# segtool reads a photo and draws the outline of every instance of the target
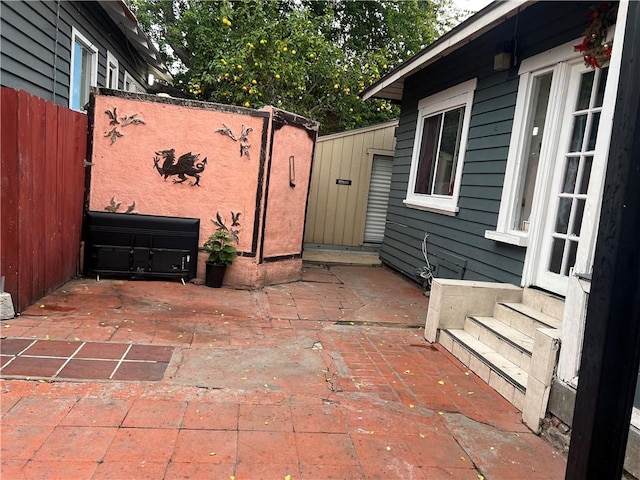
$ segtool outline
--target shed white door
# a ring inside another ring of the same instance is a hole
[[[364,243],[382,243],[384,235],[392,173],[393,161],[393,157],[382,155],[374,155],[373,160],[371,177],[366,216],[364,238]]]

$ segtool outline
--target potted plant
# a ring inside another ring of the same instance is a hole
[[[237,256],[237,252],[236,248],[233,244],[233,239],[229,231],[225,229],[219,229],[213,233],[203,245],[202,249],[210,254],[205,263],[206,267],[205,284],[210,287],[220,288],[222,283],[227,266],[231,265]]]

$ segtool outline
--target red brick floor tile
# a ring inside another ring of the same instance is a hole
[[[183,430],[180,430],[177,437],[175,449],[171,458],[171,462],[185,463],[183,462],[225,464],[234,463],[236,459],[237,441],[238,433],[234,431]]]
[[[131,407],[125,419],[122,424],[123,427],[133,427],[154,428],[158,429],[165,428],[179,428],[183,419],[186,407],[186,402],[181,401],[137,399]]]
[[[22,357],[16,357],[15,360],[2,367],[0,374],[7,375],[33,377],[53,377],[55,374],[64,363],[66,359],[60,358],[44,358]]]
[[[163,379],[168,363],[158,362],[139,362],[131,361],[131,362],[122,362],[111,379],[116,380],[152,381],[159,381]]]
[[[32,339],[12,338],[7,338],[0,340],[0,353],[4,355],[16,355],[21,352],[29,346],[33,341]]]
[[[360,466],[356,465],[331,465],[301,464],[301,478],[304,480],[365,480],[366,478]]]
[[[126,360],[144,360],[160,362],[169,362],[175,348],[171,346],[153,345],[133,345],[125,357]]]
[[[25,480],[63,480],[92,478],[92,476],[96,470],[98,463],[91,461],[87,461],[65,460],[63,467],[59,461],[32,461],[27,463],[22,469],[21,476],[15,478],[22,478]]]
[[[97,427],[57,426],[45,441],[34,456],[34,460],[49,461],[59,460],[59,462],[74,461],[97,461],[101,460],[116,434],[117,428]]]
[[[423,473],[428,480],[478,480],[480,477],[477,470],[473,466],[466,468],[457,468],[423,467],[421,468]]]
[[[424,429],[420,432],[405,435],[404,440],[415,459],[417,465],[429,467],[433,466],[451,468],[467,468],[471,465],[466,453],[452,437],[442,428],[438,433],[428,429]]]
[[[298,319],[298,313],[296,307],[293,305],[281,305],[275,304],[269,306],[269,312],[271,317],[278,319]]]
[[[346,433],[346,423],[341,410],[338,406],[330,404],[302,404],[291,404],[291,410],[293,419],[294,429],[297,432],[334,433]]]
[[[276,431],[293,432],[293,425],[291,411],[289,405],[248,405],[240,405],[239,416],[239,430],[244,431],[251,431],[255,430],[268,431]]]
[[[182,423],[182,429],[231,430],[235,432],[238,428],[239,404],[227,404],[207,402],[189,402],[186,409]]]
[[[298,462],[298,458],[294,436],[293,432],[286,432],[240,431],[238,434],[238,451],[237,458],[239,463],[250,464],[271,464],[276,459],[283,464],[294,464]]]
[[[0,458],[0,478],[5,477],[3,478],[11,480],[23,478],[22,468],[26,465],[27,461],[26,459],[12,459]]]
[[[251,464],[240,462],[237,464],[235,477],[239,480],[243,479],[260,480],[269,480],[290,478],[292,480],[296,480],[300,479],[299,467],[297,463],[281,464],[278,459],[273,459],[273,463],[266,464],[264,463]]]
[[[290,320],[286,319],[283,319],[275,318],[271,320],[271,325],[273,328],[284,329],[290,329],[292,328]]]
[[[76,399],[62,399],[41,397],[22,398],[2,419],[2,425],[37,425],[39,426],[48,425],[56,426],[76,403]]]
[[[446,420],[448,429],[452,432],[453,437],[464,449],[469,457],[487,478],[539,478],[543,479],[552,478],[563,478],[566,466],[566,461],[559,453],[543,442],[535,435],[531,433],[509,432],[502,431],[459,415],[447,415]]]
[[[405,443],[402,435],[380,435],[376,433],[371,435],[353,435],[353,441],[364,471],[368,478],[424,478],[414,457]]]
[[[109,378],[117,365],[117,361],[112,361],[72,359],[65,366],[57,375],[56,378],[75,379],[101,379],[105,380]]]
[[[300,462],[306,464],[331,465],[358,465],[358,460],[356,451],[349,435],[337,433],[296,433],[296,440]]]
[[[152,341],[153,344],[158,344],[158,346],[165,346],[168,344],[176,345],[177,346],[184,345],[188,345],[192,342],[194,334],[189,332],[182,332],[178,333],[174,332],[166,332],[161,329],[158,329],[155,334]]]
[[[38,450],[53,430],[54,426],[18,425],[7,425],[3,422],[2,428],[0,430],[0,457],[3,461],[8,459],[27,460]]]
[[[152,344],[156,333],[155,331],[143,331],[135,326],[127,327],[129,326],[123,326],[119,328],[111,335],[110,340],[114,342],[134,343],[143,344]]]
[[[25,338],[29,338],[35,341],[36,337],[32,337],[29,333],[33,326],[24,325],[20,323],[13,323],[11,324],[2,324],[2,334],[8,338],[16,337]]]
[[[164,478],[164,474],[167,468],[167,462],[157,462],[141,460],[129,462],[125,461],[112,461],[99,464],[91,480],[114,480],[119,479],[152,480],[156,480]]]
[[[79,426],[110,427],[116,427],[120,426],[133,402],[130,400],[108,398],[82,398],[72,409],[65,418],[61,420],[60,425]]]
[[[20,398],[21,397],[8,397],[4,394],[0,402],[0,415],[4,416],[5,414],[11,410],[15,404],[19,402]]]
[[[47,340],[45,341],[39,340],[25,351],[22,355],[37,356],[67,357],[71,355],[81,346],[80,342],[74,342],[54,340]]]
[[[229,480],[234,474],[235,464],[222,464],[200,463],[183,463],[171,462],[168,466],[163,480]]]
[[[128,344],[106,343],[89,342],[84,345],[73,358],[80,359],[92,358],[97,359],[114,359],[119,360],[126,351],[129,346]]]
[[[146,428],[120,428],[117,433],[105,455],[104,459],[106,463],[115,462],[129,462],[133,464],[148,463],[154,462],[167,463],[173,452],[178,432],[177,430]],[[125,478],[115,476],[111,478]]]
[[[11,360],[13,360],[14,356],[12,355],[0,355],[0,367],[4,366],[7,363]]]

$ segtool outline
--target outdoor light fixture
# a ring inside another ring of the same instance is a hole
[[[505,41],[499,43],[496,48],[496,52],[494,58],[494,71],[503,71],[508,70],[512,67],[513,51],[513,42],[509,41]]]

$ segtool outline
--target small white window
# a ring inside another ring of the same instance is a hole
[[[107,56],[106,83],[107,87],[113,89],[117,89],[118,87],[119,65],[118,61],[113,55],[110,51],[107,51]]]
[[[466,147],[474,91],[478,82],[474,79],[421,100],[418,105],[418,116],[407,195],[404,204],[410,207],[436,211],[449,214],[459,211],[457,205],[462,169]]]
[[[75,28],[72,28],[71,51],[70,86],[69,105],[71,109],[78,110],[82,110],[88,101],[91,86],[97,86],[98,50],[91,42],[81,34]]]
[[[125,70],[124,79],[124,90],[126,91],[138,93],[146,93],[145,89],[143,89],[141,85]]]

